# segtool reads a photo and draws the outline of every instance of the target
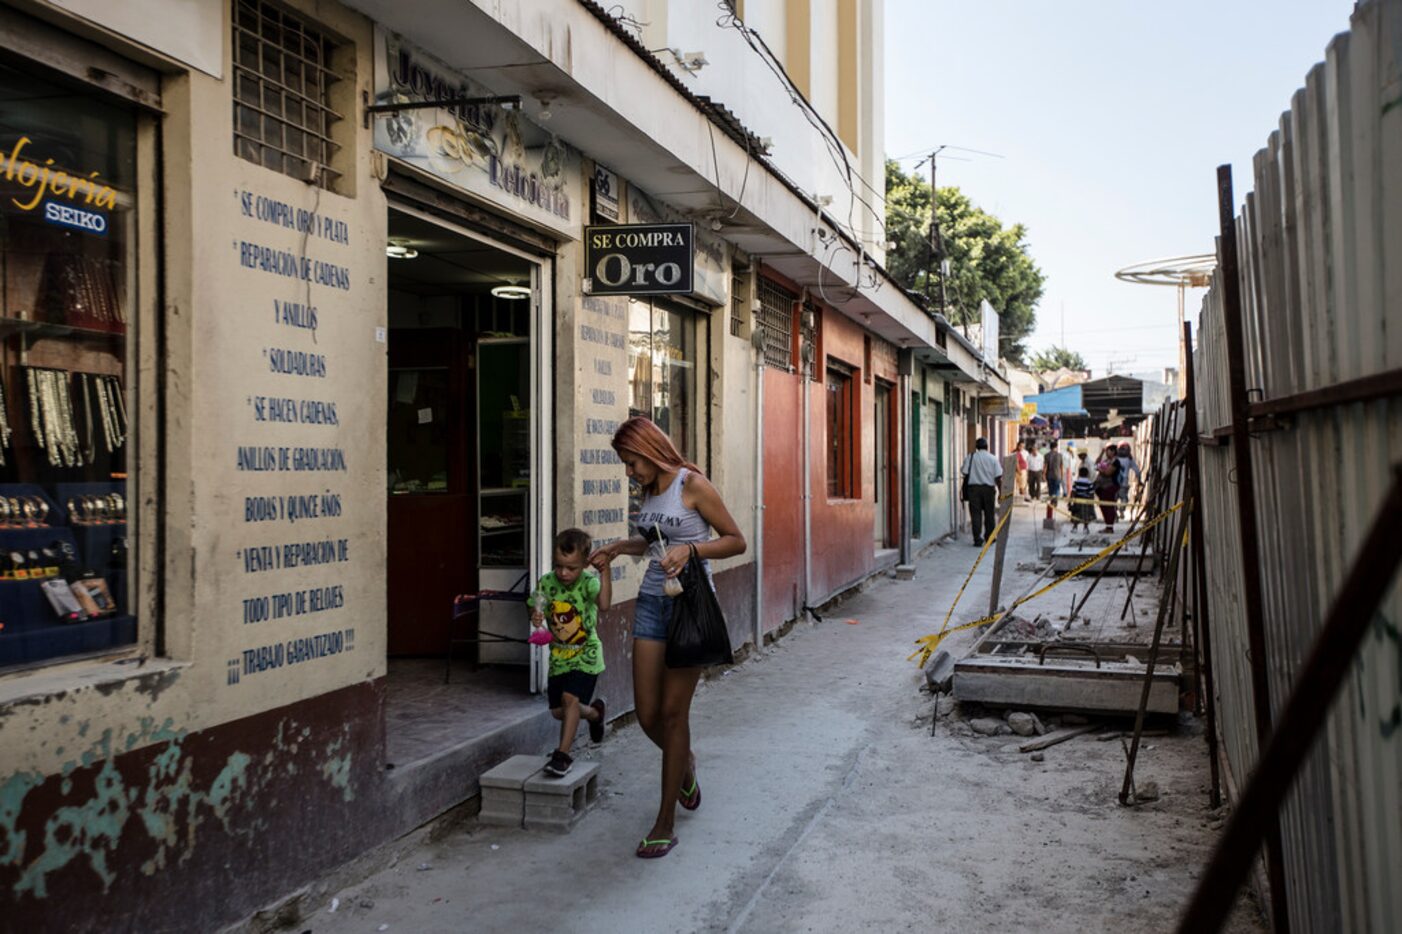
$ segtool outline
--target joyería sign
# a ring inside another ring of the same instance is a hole
[[[577,239],[580,233],[582,180],[579,153],[517,112],[491,103],[406,109],[377,115],[374,122],[375,148],[540,227]],[[490,96],[496,92],[464,76],[393,33],[377,28],[374,62],[375,101],[384,105]]]
[[[693,291],[694,231],[691,223],[631,225],[591,226],[585,230],[585,260],[590,280],[586,290],[592,294],[642,295],[689,293]]]

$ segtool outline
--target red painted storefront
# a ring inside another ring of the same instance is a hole
[[[764,624],[767,631],[798,615],[804,605],[815,605],[876,571],[878,548],[896,547],[900,512],[890,505],[900,489],[898,471],[901,431],[896,349],[809,293],[805,304],[817,314],[813,334],[815,364],[811,380],[804,375],[799,322],[804,307],[802,288],[766,270],[765,275],[800,297],[793,310],[793,365],[787,372],[772,365],[765,368],[764,401]],[[842,491],[833,496],[828,488],[830,448],[828,367],[847,375],[849,396],[843,409],[850,453]],[[888,390],[888,428],[880,440],[886,447],[886,536],[877,543],[877,394],[883,385]],[[803,425],[805,383],[807,392],[811,546],[808,550],[808,593],[805,588]]]

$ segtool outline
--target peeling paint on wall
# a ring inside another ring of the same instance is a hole
[[[289,717],[279,720],[271,747],[252,773],[253,756],[240,750],[226,754],[221,768],[204,789],[196,785],[197,758],[187,747],[187,735],[168,718],[158,725],[152,717],[142,717],[137,728],[116,741],[110,728],[75,760],[65,762],[59,788],[64,798],[73,794],[77,770],[98,768],[89,797],[54,809],[45,822],[41,849],[22,863],[34,849],[20,823],[28,794],[46,781],[38,772],[15,772],[0,785],[0,866],[14,866],[20,870],[12,892],[48,898],[47,877],[77,861],[85,861],[108,892],[116,878],[117,852],[131,821],[155,848],[137,868],[146,877],[190,859],[199,843],[199,827],[211,818],[218,822],[226,837],[256,833],[258,825],[231,826],[229,815],[235,804],[258,797],[285,779],[295,779],[307,762],[298,762],[299,750],[313,739],[313,729]],[[337,737],[318,750],[307,749],[319,762],[318,772],[347,804],[355,800],[350,726],[345,724]],[[144,781],[125,782],[116,764],[117,757],[137,749],[165,743],[144,768]]]
[[[339,756],[335,755],[345,746],[346,738],[344,735],[326,746],[326,758],[321,767],[321,772],[331,783],[335,787],[341,790],[343,800],[349,802],[355,799],[354,791],[350,783],[352,756],[349,752]]]
[[[23,856],[27,835],[16,826],[22,808],[23,802],[29,791],[43,782],[44,776],[37,772],[17,772],[9,777],[0,788],[0,834],[4,835],[4,847],[0,851],[0,865],[16,865]]]
[[[107,859],[116,849],[142,789],[127,788],[116,766],[112,730],[108,728],[97,742],[79,756],[83,768],[103,763],[93,782],[93,793],[86,801],[57,808],[46,821],[42,850],[22,869],[13,891],[47,898],[47,876],[83,856],[107,890],[115,878]],[[169,744],[151,764],[144,793],[146,806],[139,810],[147,834],[158,843],[157,855],[142,869],[148,873],[165,864],[166,849],[175,846],[174,823],[182,801],[188,801],[190,824],[188,844],[193,844],[194,831],[199,822],[196,807],[208,803],[222,822],[232,777],[225,779],[228,766],[206,795],[190,789],[190,762],[181,767],[185,731],[175,729],[170,717],[157,726],[154,718],[142,717],[138,728],[122,737],[122,751],[163,741]],[[17,826],[27,795],[44,781],[40,774],[20,772],[9,777],[0,789],[0,831],[8,841],[0,865],[18,865],[26,853],[27,834]],[[63,765],[61,792],[68,796],[73,790],[72,776],[80,764],[71,759]],[[230,757],[240,785],[248,757],[236,762]]]

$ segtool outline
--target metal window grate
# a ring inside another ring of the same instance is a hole
[[[332,126],[344,118],[329,106],[330,87],[343,77],[329,68],[337,42],[298,17],[264,0],[236,0],[233,10],[234,153],[254,163],[304,181],[314,178],[323,188],[332,188],[338,173],[329,166],[339,146],[332,137]]]
[[[758,281],[758,291],[760,306],[758,323],[763,332],[765,361],[767,365],[788,371],[793,366],[793,309],[798,297],[783,287],[761,276]]]
[[[744,337],[745,309],[749,303],[748,274],[748,269],[741,267],[733,268],[732,275],[729,328],[730,335],[736,337]]]

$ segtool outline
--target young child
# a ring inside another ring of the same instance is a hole
[[[1081,466],[1077,473],[1077,477],[1072,486],[1072,494],[1073,502],[1071,508],[1073,518],[1071,529],[1073,533],[1078,523],[1088,531],[1090,522],[1094,519],[1094,506],[1090,501],[1095,498],[1095,490],[1089,467]]]
[[[548,624],[552,636],[547,694],[552,715],[562,722],[560,743],[544,768],[550,775],[562,776],[569,772],[573,762],[569,752],[581,718],[587,721],[591,740],[597,743],[604,737],[605,705],[602,698],[593,699],[596,680],[605,669],[602,645],[596,631],[598,612],[611,606],[611,574],[606,554],[599,555],[592,568],[586,568],[592,545],[591,537],[581,529],[571,528],[560,532],[554,540],[553,570],[543,575],[535,588],[545,605],[532,607],[531,626],[540,630]]]

